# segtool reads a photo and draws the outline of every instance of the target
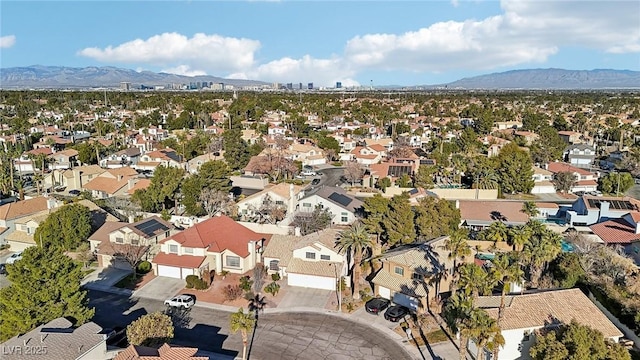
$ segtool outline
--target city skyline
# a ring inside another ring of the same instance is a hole
[[[316,2],[287,1],[171,2],[56,2],[52,1],[34,2],[3,1],[0,30],[0,63],[2,68],[35,65],[74,66],[111,66],[184,75],[202,75],[285,83],[313,83],[319,86],[332,86],[339,82],[346,86],[439,84],[482,74],[527,68],[559,68],[585,70],[600,68],[640,70],[640,2],[634,1],[453,1],[398,2],[380,1],[369,2],[351,1]]]

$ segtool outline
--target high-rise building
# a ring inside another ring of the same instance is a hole
[[[127,91],[130,90],[131,83],[129,82],[121,82],[120,85],[120,89],[123,90]]]
[[[340,82],[336,82],[336,89],[341,89],[342,87],[342,83]]]
[[[313,88],[313,83],[311,82],[307,84],[307,89],[312,90]]]
[[[289,90],[293,90],[293,83],[287,83],[286,86],[287,89]]]

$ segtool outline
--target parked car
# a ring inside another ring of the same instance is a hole
[[[126,347],[126,334],[126,327],[115,327],[113,328],[107,328],[103,329],[102,333],[107,335],[106,341],[107,345],[123,347]],[[120,346],[124,344],[125,346]]]
[[[79,190],[70,190],[69,193],[70,195],[77,196],[81,194],[81,191]]]
[[[312,170],[303,170],[301,173],[301,175],[308,176],[316,176],[316,172]]]
[[[390,304],[390,300],[383,298],[378,297],[370,300],[366,302],[365,306],[365,310],[370,313],[372,314],[376,314],[377,315],[387,308]]]
[[[4,264],[0,264],[0,275],[5,275],[6,273],[6,265]]]
[[[573,194],[577,196],[581,196],[585,195],[585,192],[583,191],[577,191],[573,193]]]
[[[21,259],[22,259],[22,252],[12,254],[6,261],[6,264],[13,264],[17,261]]]
[[[164,304],[171,307],[182,307],[186,309],[191,307],[195,304],[195,300],[193,296],[187,295],[179,295],[169,299],[165,300]]]
[[[399,305],[395,305],[390,307],[389,307],[386,311],[384,315],[385,319],[394,322],[398,322],[410,313],[409,309],[403,306]]]
[[[318,178],[314,179],[313,179],[311,183],[311,185],[313,185],[314,186],[319,184],[320,183],[320,179]]]

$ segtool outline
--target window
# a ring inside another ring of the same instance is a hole
[[[394,268],[394,272],[395,274],[403,276],[404,274],[404,268],[403,268],[399,266],[395,266]]]
[[[330,255],[321,255],[320,258],[321,260],[325,260],[329,261],[330,259]]]
[[[169,252],[172,253],[177,253],[178,251],[178,245],[169,245]]]
[[[412,279],[415,280],[422,281],[424,279],[424,275],[420,274],[414,272],[412,275]]]
[[[116,237],[116,243],[122,244],[124,241],[124,239],[120,237]]]
[[[239,268],[240,266],[240,257],[236,256],[226,256],[225,260],[226,264],[226,266],[230,267],[234,267]]]
[[[306,256],[307,259],[316,259],[316,254],[313,252],[306,252],[305,256]]]
[[[183,252],[187,254],[193,254],[193,248],[183,247]]]
[[[311,203],[303,203],[303,207],[308,207],[306,208],[311,207]]]
[[[279,260],[271,260],[269,263],[269,270],[274,271],[279,271]]]
[[[280,200],[276,200],[275,203],[277,205],[284,205],[284,201]]]
[[[341,221],[344,222],[348,222],[348,213],[346,212],[342,212],[341,215]]]
[[[134,245],[139,245],[139,240],[137,239],[131,239],[131,244]]]

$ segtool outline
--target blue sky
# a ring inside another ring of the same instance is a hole
[[[640,70],[640,1],[522,1],[514,0],[492,1],[286,1],[42,1],[4,1],[0,2],[0,66],[4,68],[29,65],[86,66],[110,66],[193,75],[199,74],[277,82],[309,82],[328,87],[340,81],[345,85],[414,85],[447,83],[464,77],[515,69],[550,67],[586,70],[601,68]]]

